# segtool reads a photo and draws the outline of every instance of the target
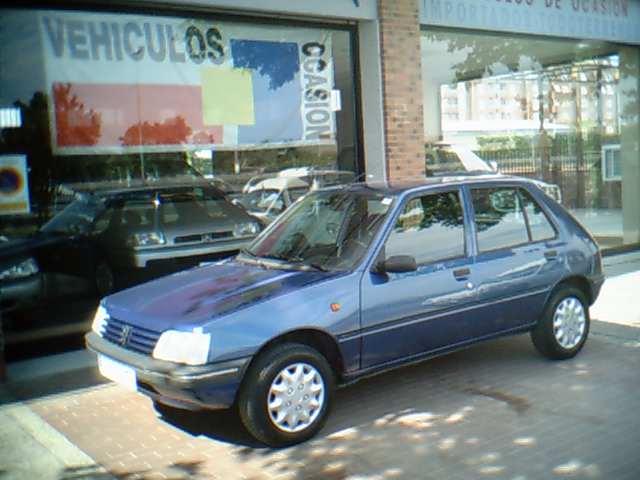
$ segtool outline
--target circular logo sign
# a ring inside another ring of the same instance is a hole
[[[10,167],[0,167],[0,194],[7,195],[13,195],[21,191],[23,187],[23,180],[22,176],[20,172],[14,168]]]

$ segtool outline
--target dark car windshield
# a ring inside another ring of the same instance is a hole
[[[74,201],[42,227],[42,232],[52,233],[75,234],[88,232],[95,220],[105,211],[106,207],[104,199],[99,199],[91,197]]]
[[[249,211],[256,212],[267,212],[272,205],[275,210],[284,210],[284,203],[279,191],[275,189],[260,189],[244,194],[240,201],[241,205]]]
[[[170,225],[188,225],[209,224],[213,221],[228,218],[247,221],[248,217],[239,209],[228,202],[222,193],[214,189],[197,187],[195,188],[184,188],[122,192],[115,194],[96,195],[74,201],[42,227],[42,231],[52,233],[75,234],[93,232],[98,233],[107,229],[125,228],[129,230],[159,230]]]
[[[310,193],[288,211],[249,247],[242,258],[252,257],[273,259],[323,270],[351,270],[363,256],[386,215],[393,198],[376,193],[363,191],[357,192],[338,190],[329,190]]]

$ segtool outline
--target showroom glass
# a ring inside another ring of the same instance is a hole
[[[635,144],[638,133],[640,59],[639,48],[600,41],[575,41],[532,36],[436,28],[425,28],[421,35],[425,137],[427,141],[425,156],[427,171],[434,168],[436,175],[439,164],[429,150],[429,145],[441,141],[454,145],[465,145],[488,164],[496,164],[498,172],[534,178],[560,189],[562,202],[590,231],[603,249],[640,241],[640,219],[637,214],[640,197],[640,188],[633,172],[640,159]]]
[[[385,244],[385,254],[387,258],[397,255],[409,255],[414,257],[418,266],[465,255],[464,223],[463,211],[458,192],[447,192],[427,195],[409,200],[399,216]]]
[[[55,235],[57,244],[81,251],[72,240],[77,235],[94,235],[125,248],[198,246],[192,254],[183,248],[180,258],[157,257],[141,271],[134,264],[108,266],[124,270],[117,276],[141,281],[203,262],[233,255],[253,238],[262,227],[239,206],[250,180],[258,176],[263,180],[277,178],[283,171],[306,187],[288,192],[287,203],[275,201],[274,215],[308,191],[315,179],[329,177],[331,182],[348,183],[359,173],[358,143],[352,27],[233,17],[171,8],[165,12],[132,9],[128,12],[3,8],[0,17],[0,243],[12,246],[14,239],[25,244],[34,260],[44,254],[33,237]],[[53,275],[60,284],[51,290],[64,293],[68,284],[83,283],[86,295],[95,298],[93,267],[90,261],[59,276],[60,266],[41,262],[42,274]],[[227,200],[194,189],[205,184],[225,193]],[[193,186],[189,194],[175,189]],[[226,242],[227,236],[247,242]],[[47,305],[59,299],[41,299]]]
[[[324,269],[348,270],[353,268],[362,257],[382,223],[392,202],[392,198],[373,193],[336,190],[328,190],[310,193],[293,206],[247,249],[248,253],[253,256],[318,266]]]

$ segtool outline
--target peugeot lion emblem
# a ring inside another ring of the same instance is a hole
[[[125,325],[122,329],[119,341],[120,346],[125,346],[128,342],[130,338],[132,330],[132,326]]]

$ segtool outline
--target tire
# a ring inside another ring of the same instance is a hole
[[[531,337],[534,345],[541,354],[551,359],[558,360],[573,358],[582,348],[587,339],[590,326],[589,308],[584,293],[575,287],[566,286],[562,288],[553,295],[545,307],[542,318],[531,332]]]
[[[261,442],[272,447],[282,447],[302,442],[312,437],[321,429],[325,422],[332,403],[335,387],[334,375],[326,359],[314,349],[302,344],[290,343],[276,346],[260,355],[245,376],[239,393],[237,405],[241,420],[251,435]],[[301,380],[306,376],[307,380]]]

